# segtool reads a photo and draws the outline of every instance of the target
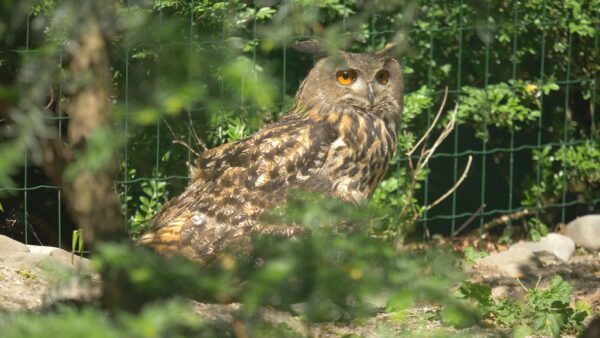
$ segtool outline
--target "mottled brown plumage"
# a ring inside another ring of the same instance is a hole
[[[382,178],[396,147],[396,132],[403,107],[403,86],[400,65],[390,54],[391,46],[377,53],[348,53],[340,51],[331,56],[321,58],[309,73],[297,92],[294,105],[284,117],[248,138],[208,150],[197,159],[192,174],[192,182],[182,194],[168,202],[153,221],[154,227],[140,238],[140,243],[150,245],[164,255],[181,254],[193,260],[205,260],[217,253],[223,246],[247,240],[253,231],[270,232],[274,229],[261,224],[260,217],[265,211],[285,203],[288,189],[293,188],[324,193],[343,200],[360,203],[369,198]],[[277,231],[287,236],[294,232],[291,226]]]

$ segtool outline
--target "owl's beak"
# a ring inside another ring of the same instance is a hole
[[[371,105],[371,107],[374,103],[375,96],[372,84],[370,83],[368,83],[367,92],[367,97]]]

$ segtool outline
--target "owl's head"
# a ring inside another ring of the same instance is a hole
[[[324,104],[331,105],[337,109],[351,108],[371,114],[384,115],[396,114],[399,116],[403,108],[403,81],[401,68],[398,61],[391,55],[395,45],[389,44],[380,51],[373,53],[352,53],[336,50],[325,55],[322,43],[312,41],[296,46],[299,50],[321,57],[317,62],[304,81],[296,96],[296,101],[309,107],[320,106]]]

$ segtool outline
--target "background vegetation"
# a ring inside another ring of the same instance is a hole
[[[368,1],[337,0],[317,1],[117,1],[80,3],[72,0],[17,1],[3,0],[0,28],[0,139],[0,216],[2,232],[24,241],[55,245],[70,243],[70,230],[82,227],[88,240],[110,238],[124,228],[135,239],[167,199],[178,194],[188,181],[188,164],[201,150],[243,138],[282,115],[292,103],[294,93],[313,60],[292,50],[293,42],[319,36],[351,51],[374,51],[393,39],[402,45],[398,58],[404,67],[407,97],[398,151],[386,178],[373,197],[373,209],[388,208],[369,223],[370,213],[357,215],[341,206],[296,205],[290,212],[317,213],[307,226],[314,226],[334,213],[369,224],[368,233],[387,245],[373,244],[365,232],[346,234],[340,242],[327,231],[315,230],[315,236],[279,246],[258,237],[256,257],[270,257],[269,264],[249,269],[245,263],[221,266],[203,273],[202,285],[195,285],[191,267],[172,270],[175,275],[189,270],[190,295],[218,301],[243,300],[249,312],[266,303],[288,310],[292,302],[307,302],[309,320],[342,320],[370,313],[361,300],[370,297],[377,289],[410,290],[408,300],[427,295],[445,302],[443,277],[455,273],[444,267],[426,269],[395,253],[391,239],[402,239],[410,232],[420,239],[435,233],[452,236],[459,230],[481,228],[503,213],[514,216],[501,231],[506,242],[521,230],[536,236],[557,224],[598,209],[600,173],[597,120],[598,46],[600,7],[596,1]],[[431,146],[457,103],[456,127],[421,171],[414,167],[420,153],[406,156],[432,123],[446,86],[449,90],[448,104],[425,147]],[[118,203],[124,216],[87,217],[76,204],[79,189],[90,175],[101,179],[83,187],[100,186],[117,190],[119,199],[97,205],[99,210],[112,210]],[[97,124],[78,140],[74,123],[78,100],[89,91],[105,94],[112,104],[105,114],[98,113]],[[135,281],[165,286],[153,269],[128,274],[113,257],[129,257],[122,247],[99,249],[100,260]],[[101,61],[80,69],[87,31],[104,42]],[[441,204],[427,208],[456,183],[470,155],[474,158],[468,178]],[[131,264],[153,266],[152,259],[132,256]],[[249,281],[241,291],[223,280]],[[409,304],[399,291],[389,304]],[[111,225],[111,231],[99,232],[93,222]],[[127,306],[105,303],[105,308],[115,309],[136,304],[132,299]],[[343,251],[343,264],[330,258]],[[150,318],[154,312],[150,307],[142,312]]]

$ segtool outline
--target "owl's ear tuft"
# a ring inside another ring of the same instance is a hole
[[[317,58],[325,57],[332,55],[336,55],[340,53],[340,50],[335,45],[330,42],[320,39],[313,39],[309,40],[298,42],[293,45],[293,48],[298,51],[304,53],[309,54]]]
[[[321,57],[326,56],[326,49],[322,41],[315,39],[311,40],[296,42],[293,46],[294,49],[300,52],[312,55],[316,57]]]
[[[387,59],[393,57],[393,55],[397,49],[399,43],[395,42],[390,42],[385,45],[382,49],[376,52],[376,55],[383,56]]]

